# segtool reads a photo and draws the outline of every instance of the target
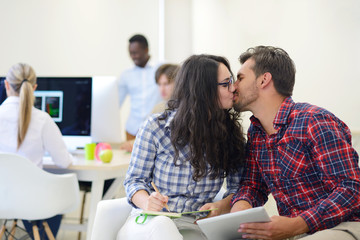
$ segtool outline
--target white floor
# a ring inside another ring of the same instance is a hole
[[[56,239],[59,240],[77,240],[79,239],[78,232],[70,231],[62,231],[60,230]],[[86,233],[84,232],[82,232],[80,238],[80,240],[85,240],[86,238]]]
[[[80,239],[78,237],[78,233],[73,231],[60,231],[58,234],[57,238],[55,239],[60,240],[76,240]],[[80,240],[85,240],[86,238],[86,233],[81,233]]]

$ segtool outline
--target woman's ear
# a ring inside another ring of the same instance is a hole
[[[5,86],[5,88],[7,96],[10,96],[10,93],[11,91],[9,82],[6,80],[4,80]]]
[[[6,80],[4,80],[5,85],[5,89],[8,90],[10,86],[9,85],[8,81]]]

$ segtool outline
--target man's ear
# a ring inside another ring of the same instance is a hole
[[[272,76],[270,72],[267,72],[263,74],[261,80],[261,84],[259,85],[263,88],[264,88],[269,85],[269,84],[272,80]]]

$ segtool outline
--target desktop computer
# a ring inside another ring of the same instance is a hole
[[[49,114],[58,126],[63,136],[63,138],[70,152],[73,152],[83,148],[86,143],[97,142],[119,143],[122,142],[121,122],[118,94],[117,78],[114,76],[96,76],[94,77],[38,77],[37,80],[38,87],[34,93],[35,97],[35,107],[49,113]],[[3,84],[5,77],[0,77],[0,104],[7,98]]]
[[[41,110],[48,112],[58,126],[63,136],[65,142],[69,150],[74,151],[85,146],[85,144],[91,142],[91,126],[92,120],[91,116],[92,112],[92,77],[38,77],[37,80],[38,87],[34,93],[35,97],[35,106]]]
[[[84,148],[86,143],[95,142],[100,142],[121,143],[121,138],[120,111],[118,106],[117,77],[106,76],[100,77],[38,77],[37,81],[38,87],[34,93],[35,97],[35,107],[48,112],[59,127],[65,142],[70,152],[74,152]]]

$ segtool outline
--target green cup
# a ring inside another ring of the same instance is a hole
[[[96,143],[89,143],[85,145],[85,159],[88,160],[94,160],[95,158],[95,153]]]

